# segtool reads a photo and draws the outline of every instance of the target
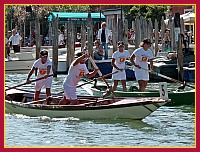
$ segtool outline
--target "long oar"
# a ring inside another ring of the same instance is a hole
[[[107,86],[109,88],[110,88],[111,90],[110,90],[115,97],[116,97],[116,95],[113,90],[112,89],[112,87],[111,89],[105,78],[103,76],[100,70],[98,70],[98,72],[99,76],[100,76]],[[92,64],[95,69],[99,69],[98,68],[96,64],[90,55],[89,60],[90,60]]]
[[[145,70],[149,72],[154,72],[152,73],[156,75],[164,78],[172,81],[175,82],[179,83],[192,88],[195,89],[195,87],[187,84],[183,82],[172,78],[164,75],[157,72],[146,69],[142,68],[140,69]]]
[[[28,84],[27,82],[20,84],[16,86],[10,87],[4,91],[6,91],[12,89],[14,89],[21,86]],[[35,82],[40,80],[45,79],[45,77],[43,77],[33,80],[31,80],[30,83]],[[49,75],[46,77],[46,78],[49,77],[53,76],[53,74]]]

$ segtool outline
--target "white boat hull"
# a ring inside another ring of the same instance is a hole
[[[99,109],[94,107],[95,108],[88,108],[85,110],[72,110],[73,108],[70,110],[56,110],[56,105],[54,110],[49,110],[39,109],[29,108],[21,106],[18,106],[14,104],[10,101],[6,101],[6,113],[13,113],[36,117],[41,116],[45,116],[53,118],[61,118],[72,117],[82,119],[129,119],[140,120],[144,118],[149,115],[158,108],[166,103],[167,102],[154,102],[147,104],[141,105],[143,104],[139,104],[135,106],[125,106],[109,108],[111,106],[106,105],[102,108]],[[114,102],[112,106],[116,106]]]

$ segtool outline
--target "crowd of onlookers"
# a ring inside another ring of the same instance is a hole
[[[113,44],[112,39],[112,30],[109,30],[105,22],[103,22],[100,29],[99,30],[94,32],[93,36],[94,46],[94,57],[97,59],[101,59],[104,57],[106,60],[108,57],[108,45],[112,45]],[[20,36],[20,32],[15,29],[11,30],[13,31],[8,31],[8,33],[6,39],[6,49],[8,50],[6,54],[7,55],[9,56],[10,48],[12,47],[14,50],[14,52],[19,52],[20,50],[20,46],[23,46],[30,47],[35,45],[35,34],[34,30],[31,34],[31,39],[28,37]],[[164,45],[164,51],[166,52],[171,51],[171,46],[170,29],[165,28],[165,31],[164,38],[161,38],[161,31],[158,32],[158,51],[162,51]],[[186,30],[184,34],[183,36],[182,34],[183,42],[183,48],[189,48],[189,44],[194,41],[194,39],[192,34],[193,33]],[[65,48],[66,46],[66,37],[64,33],[65,32],[58,29],[58,47],[61,48]],[[129,29],[128,32],[128,41],[129,45],[135,45],[135,41],[136,37],[135,31],[133,29]],[[41,40],[41,45],[50,45],[50,40],[47,34],[46,36],[42,37]],[[80,47],[81,45],[81,33],[77,33],[76,35],[75,46]],[[152,41],[152,47],[155,47],[155,28],[152,33],[150,38]],[[89,43],[87,41],[87,31],[85,34],[86,40],[85,44]],[[17,37],[17,42],[13,42],[13,37]],[[87,47],[86,45],[84,46]]]

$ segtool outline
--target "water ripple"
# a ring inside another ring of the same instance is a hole
[[[5,135],[6,146],[24,146],[28,147],[33,146],[66,146],[68,147],[75,146],[145,146],[149,147],[156,146],[195,146],[195,134],[194,129],[195,115],[194,106],[165,107],[165,106],[160,108],[147,117],[143,121],[121,120],[105,120],[83,121],[76,118],[51,118],[43,116],[41,117],[30,117],[22,115],[14,115],[6,114],[5,117]],[[26,78],[27,74],[6,74],[6,85],[10,86],[14,86],[24,82]],[[54,78],[52,92],[63,91],[62,86],[62,82],[66,75],[59,75],[58,78]],[[34,90],[34,84],[22,86],[21,88],[25,89]],[[78,94],[86,94],[85,90],[78,88]],[[156,88],[157,84],[149,84],[152,88]],[[129,85],[133,84],[134,83],[129,82]]]

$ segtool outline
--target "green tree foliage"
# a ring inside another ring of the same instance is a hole
[[[162,16],[165,16],[165,13],[167,9],[167,6],[165,5],[143,5],[129,6],[125,6],[127,5],[123,6],[123,11],[124,9],[126,19],[128,19],[129,24],[129,28],[131,27],[131,23],[134,19],[135,21],[136,16],[142,16],[146,18],[146,19],[151,18],[151,19],[154,25],[155,19],[157,19],[159,23],[159,27],[160,27],[160,23]]]

